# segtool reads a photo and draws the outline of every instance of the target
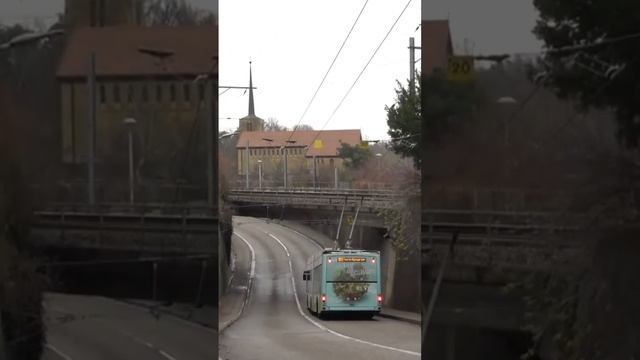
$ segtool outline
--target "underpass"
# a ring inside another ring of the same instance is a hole
[[[415,359],[420,357],[420,325],[377,316],[372,320],[320,320],[309,313],[305,307],[302,279],[302,272],[307,259],[320,250],[320,246],[308,238],[293,230],[255,218],[235,217],[233,244],[241,243],[241,251],[252,253],[254,256],[241,255],[244,259],[252,258],[254,263],[248,299],[239,318],[227,326],[220,334],[220,358],[225,359],[320,359],[346,357],[357,359]]]
[[[522,329],[533,320],[525,317],[527,310],[522,292],[505,292],[505,285],[523,280],[529,274],[547,274],[553,272],[564,272],[569,273],[577,268],[575,260],[583,249],[580,245],[580,230],[587,219],[583,215],[562,213],[442,209],[422,209],[422,273],[424,310],[428,309],[434,300],[426,336],[423,340],[423,351],[427,356],[451,359],[511,359],[527,351],[530,344],[529,335]],[[492,348],[489,354],[480,349]]]

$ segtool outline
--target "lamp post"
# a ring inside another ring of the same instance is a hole
[[[132,118],[127,118],[122,122],[128,127],[128,135],[129,157],[129,201],[132,206],[134,203],[134,185],[133,162],[133,129],[136,123],[136,120]]]
[[[259,183],[259,189],[262,189],[262,165],[263,161],[261,160],[259,160],[257,161],[258,165],[258,169]]]
[[[508,147],[510,140],[510,128],[509,130],[510,125],[509,123],[510,119],[508,118],[506,114],[503,116],[504,132],[504,145]],[[505,108],[515,104],[518,102],[512,97],[506,96],[507,97],[502,97],[497,100],[496,103],[501,105]]]
[[[284,188],[286,189],[288,186],[288,152],[286,143],[287,144],[294,144],[298,141],[292,140],[286,140],[285,143],[282,148],[284,153]]]
[[[270,143],[270,147],[273,142],[273,139],[269,138],[262,138],[263,141],[266,141]]]

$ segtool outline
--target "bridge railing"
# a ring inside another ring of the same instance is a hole
[[[533,245],[543,239],[550,237],[559,237],[564,234],[570,233],[580,230],[587,221],[587,216],[580,214],[570,214],[555,212],[518,212],[496,211],[458,210],[422,209],[422,230],[423,244],[436,242],[449,241],[453,232],[458,232],[460,241],[482,243],[489,241],[495,244],[508,245],[517,245],[528,244]],[[423,250],[428,250],[428,246],[423,246]]]
[[[134,214],[159,215],[181,215],[207,217],[218,217],[218,207],[211,207],[201,204],[193,204],[185,205],[157,203],[99,203],[95,204],[79,203],[61,203],[51,203],[38,210],[41,212],[58,213],[74,213],[97,214]]]

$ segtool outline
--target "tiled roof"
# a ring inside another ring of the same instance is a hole
[[[309,146],[306,156],[337,156],[341,143],[346,143],[352,146],[359,144],[362,140],[360,130],[324,130],[322,131],[295,131],[290,141],[296,141],[292,144],[287,144],[287,147],[304,147]],[[255,131],[253,132],[242,132],[239,137],[237,144],[237,148],[245,148],[248,144],[250,148],[281,148],[289,138],[291,131]],[[323,146],[319,149],[311,146],[314,139],[319,140]],[[264,140],[266,138],[274,141]]]
[[[453,54],[453,51],[449,24],[449,20],[422,20],[422,32],[421,36],[422,46],[422,73],[426,75],[430,74],[436,68],[446,68],[448,57]]]
[[[140,27],[127,25],[96,28],[76,28],[69,36],[65,50],[59,66],[57,76],[62,78],[77,77],[86,77],[91,51],[96,53],[96,76],[147,76],[171,74],[176,75],[199,75],[213,71],[217,74],[217,60],[213,58],[218,56],[218,27],[211,26],[165,27],[166,26]],[[140,48],[174,52],[174,54],[162,62],[154,57],[140,52]]]

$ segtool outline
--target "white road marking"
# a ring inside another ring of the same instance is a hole
[[[58,349],[54,346],[50,344],[46,344],[46,348],[50,349],[52,351],[57,355],[63,359],[66,360],[73,360],[72,358]]]
[[[285,251],[288,257],[290,272],[290,276],[294,294],[294,297],[300,314],[317,327],[339,337],[368,345],[399,352],[420,357],[422,353],[392,347],[375,343],[360,339],[351,337],[330,329],[319,323],[314,320],[305,313],[302,308],[299,301],[296,287],[293,274],[293,269],[289,251],[282,241],[272,234],[268,233],[266,234],[276,240]]]
[[[224,323],[220,326],[219,333],[223,331],[232,323],[240,317],[244,310],[250,298],[253,280],[255,276],[255,268],[256,260],[255,251],[251,244],[241,235],[237,231],[232,233],[245,243],[249,249],[251,254],[251,264],[249,277],[249,281],[247,287],[247,291],[242,306],[240,310],[240,314],[234,319],[228,321]]]
[[[122,330],[118,330],[119,332],[137,342],[156,352],[168,360],[177,360],[176,358],[172,356],[168,353],[154,346],[153,344],[146,341],[132,334]]]

